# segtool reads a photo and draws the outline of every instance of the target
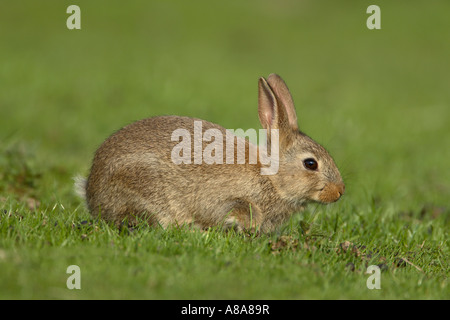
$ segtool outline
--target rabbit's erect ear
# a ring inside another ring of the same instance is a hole
[[[295,110],[291,109],[294,113],[293,114],[292,124],[287,109],[281,104],[285,100],[277,99],[277,95],[272,88],[264,78],[259,78],[259,95],[258,102],[259,104],[258,109],[260,121],[263,128],[267,130],[267,139],[269,143],[271,140],[271,129],[278,129],[280,147],[286,148],[294,139],[293,133],[295,128],[297,128]],[[281,92],[277,93],[282,97],[281,86],[275,87]]]
[[[268,85],[270,86],[280,108],[284,108],[287,115],[289,126],[294,130],[298,130],[298,122],[295,108],[292,97],[288,88],[286,84],[280,76],[276,74],[270,74],[267,80]]]
[[[277,116],[278,110],[277,101],[271,89],[264,78],[260,77],[258,84],[258,110],[260,122],[263,128],[268,130],[272,129],[277,128]]]

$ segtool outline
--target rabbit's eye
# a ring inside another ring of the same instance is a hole
[[[303,160],[303,163],[306,169],[310,170],[314,170],[314,171],[318,169],[318,164],[316,160],[311,158],[310,158]]]

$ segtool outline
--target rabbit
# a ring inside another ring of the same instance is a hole
[[[173,141],[173,132],[178,129],[190,131],[192,141],[194,124],[201,124],[202,133],[210,129],[223,133],[224,141],[228,131],[219,125],[200,119],[178,116],[158,116],[137,121],[124,127],[110,136],[96,151],[88,178],[77,180],[78,191],[83,194],[91,214],[120,225],[124,221],[133,224],[143,220],[151,226],[159,225],[165,228],[172,225],[193,225],[203,230],[214,226],[241,231],[269,233],[273,231],[311,202],[327,204],[337,201],[344,194],[345,186],[335,162],[324,147],[299,130],[293,100],[289,90],[282,78],[276,74],[271,74],[266,78],[260,77],[258,83],[258,115],[262,127],[267,130],[267,146],[274,146],[272,132],[277,132],[278,171],[274,174],[262,174],[262,169],[268,166],[258,159],[254,164],[249,161],[250,150],[261,154],[261,145],[256,145],[243,138],[236,138],[235,143],[240,139],[245,141],[245,163],[224,164],[210,163],[175,163],[171,154],[179,141]],[[188,160],[195,158],[195,152],[187,154]],[[203,138],[200,152],[207,146]],[[238,151],[233,151],[234,160],[238,158]]]

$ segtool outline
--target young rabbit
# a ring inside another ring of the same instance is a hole
[[[276,174],[263,174],[263,169],[268,167],[259,158],[255,162],[249,161],[250,153],[255,151],[262,156],[261,146],[257,146],[242,138],[233,137],[233,147],[240,141],[245,143],[245,163],[209,163],[195,161],[195,157],[207,147],[206,139],[199,138],[192,131],[200,126],[203,134],[211,128],[223,134],[223,146],[226,145],[227,130],[220,126],[203,120],[177,116],[160,116],[141,120],[126,126],[109,137],[96,151],[88,180],[78,181],[78,187],[83,189],[89,210],[94,215],[119,224],[125,219],[130,223],[135,223],[137,219],[145,219],[151,225],[161,226],[191,224],[204,228],[219,226],[256,231],[269,232],[287,220],[292,214],[300,211],[309,202],[329,203],[337,201],[344,193],[345,187],[340,174],[332,158],[324,148],[298,129],[296,113],[291,95],[284,81],[277,74],[271,74],[267,79],[259,78],[258,112],[261,125],[267,132],[267,142],[269,150],[278,157]],[[185,162],[174,161],[173,153],[180,140],[173,138],[173,134],[178,128],[190,133],[188,144],[194,145],[192,154],[183,154]],[[237,160],[240,151],[233,148],[232,157]],[[200,144],[200,149],[195,147],[196,142]],[[271,149],[274,144],[279,148]]]

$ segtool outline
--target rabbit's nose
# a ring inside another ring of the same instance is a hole
[[[320,192],[319,197],[319,201],[323,202],[324,203],[329,203],[334,202],[340,199],[340,198],[344,193],[345,189],[345,185],[341,182],[337,183],[331,183],[325,186]]]
[[[335,186],[337,187],[337,191],[339,192],[339,197],[341,197],[345,192],[345,187],[344,183],[339,183]]]

